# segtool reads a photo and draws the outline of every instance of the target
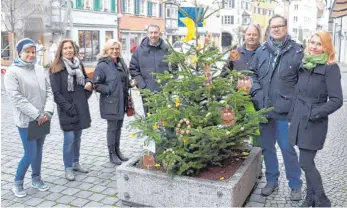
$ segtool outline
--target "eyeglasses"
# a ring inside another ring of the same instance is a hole
[[[287,25],[277,25],[273,26],[270,26],[270,29],[275,30],[275,29],[279,29],[284,27]]]

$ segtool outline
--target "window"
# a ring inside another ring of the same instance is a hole
[[[152,16],[152,7],[153,9],[152,4],[154,3],[150,2],[147,2],[147,16]]]
[[[122,38],[122,50],[125,51],[127,50],[126,44],[127,46],[126,41],[127,43],[126,39],[127,40],[126,38]]]
[[[251,23],[250,17],[243,17],[242,19],[242,23],[243,25],[247,25]]]
[[[257,13],[257,7],[254,7],[254,13]]]
[[[230,25],[234,24],[234,16],[230,15],[226,16],[224,16],[223,19],[222,24],[226,25]]]
[[[174,19],[177,18],[177,13],[178,13],[176,8],[166,8],[166,18],[170,18]]]
[[[293,33],[297,33],[298,31],[298,29],[297,28],[293,28]]]
[[[145,0],[140,0],[139,4],[140,6],[139,5],[140,8],[140,12],[139,10],[140,15],[145,15]]]
[[[161,19],[162,15],[162,5],[163,4],[159,3],[159,16]]]
[[[100,11],[101,9],[101,1],[103,0],[94,0],[94,5],[93,3],[94,7],[94,11]]]
[[[111,0],[111,12],[114,13],[115,13],[116,9],[116,1],[118,0]]]
[[[294,22],[298,22],[298,17],[296,16],[294,16]]]
[[[125,13],[130,13],[131,12],[130,9],[131,4],[131,0],[123,0],[122,3],[122,11]]]
[[[106,31],[105,34],[105,42],[109,40],[109,39],[113,39],[113,31]]]
[[[245,8],[249,11],[252,11],[252,7],[251,3],[247,3],[247,8]]]
[[[84,9],[90,9],[91,7],[91,0],[84,0]]]
[[[258,7],[258,12],[256,13],[261,14],[263,12],[261,10],[263,9]]]
[[[78,9],[82,9],[84,4],[82,3],[84,3],[83,0],[77,0],[76,3],[76,8]]]
[[[227,0],[226,4],[226,8],[234,8],[235,6],[235,0]]]
[[[99,31],[89,31],[79,30],[78,33],[78,39],[80,48],[80,52],[83,57],[83,60],[86,61],[92,61],[96,60],[100,50],[99,49]]]
[[[157,3],[152,3],[152,15],[153,17],[157,17]]]
[[[242,1],[241,4],[241,9],[246,9],[246,4],[245,6],[246,2]]]
[[[110,0],[102,0],[101,3],[102,1],[101,10],[102,11],[110,11]]]
[[[272,16],[273,11],[269,9],[268,11],[267,9],[267,14],[268,16]]]
[[[267,9],[263,9],[263,13],[261,14],[266,15],[267,13]]]
[[[298,10],[298,4],[295,4],[294,6],[294,10]]]

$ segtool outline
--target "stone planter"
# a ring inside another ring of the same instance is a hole
[[[261,148],[256,147],[251,150],[249,155],[238,170],[231,178],[224,181],[214,181],[182,176],[177,176],[171,177],[161,172],[141,169],[134,166],[140,158],[133,158],[116,169],[116,173],[118,196],[122,201],[123,205],[128,206],[143,206],[166,207],[238,207],[242,206],[249,195],[257,180],[261,172]]]

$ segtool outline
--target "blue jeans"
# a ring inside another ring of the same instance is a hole
[[[20,128],[18,127],[19,132],[22,142],[24,149],[24,155],[20,162],[19,163],[17,170],[16,176],[15,177],[15,181],[23,181],[28,168],[31,164],[32,172],[32,178],[34,178],[39,177],[41,172],[42,154],[43,146],[45,138],[46,137],[38,139],[29,141],[27,138],[28,136],[28,128]]]
[[[81,140],[82,130],[77,130],[79,131],[64,131],[64,135],[63,154],[63,158],[65,169],[65,170],[70,169],[72,169],[73,163],[77,163],[79,162],[80,150],[80,146]]]
[[[296,152],[293,146],[289,144],[287,139],[288,135],[288,120],[279,120],[269,119],[269,122],[266,124],[261,124],[260,129],[263,152],[266,170],[266,175],[267,183],[272,184],[278,184],[278,179],[280,174],[278,162],[275,145],[277,140],[277,142],[281,150],[284,162],[287,180],[289,181],[289,187],[292,189],[301,188],[302,184],[302,180],[300,179],[301,173],[301,169],[298,161],[298,157]]]

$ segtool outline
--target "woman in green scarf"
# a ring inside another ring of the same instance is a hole
[[[299,69],[299,77],[296,89],[297,89],[295,98],[293,102],[291,115],[292,115],[288,136],[289,143],[293,145],[297,145],[300,150],[300,159],[299,163],[305,174],[307,186],[307,195],[301,207],[330,207],[331,203],[324,191],[321,176],[315,165],[314,159],[318,151],[323,148],[327,133],[328,125],[328,116],[340,108],[343,103],[343,99],[341,83],[341,76],[339,66],[334,61],[335,53],[330,34],[324,31],[317,33],[311,37],[308,43],[302,65]]]

